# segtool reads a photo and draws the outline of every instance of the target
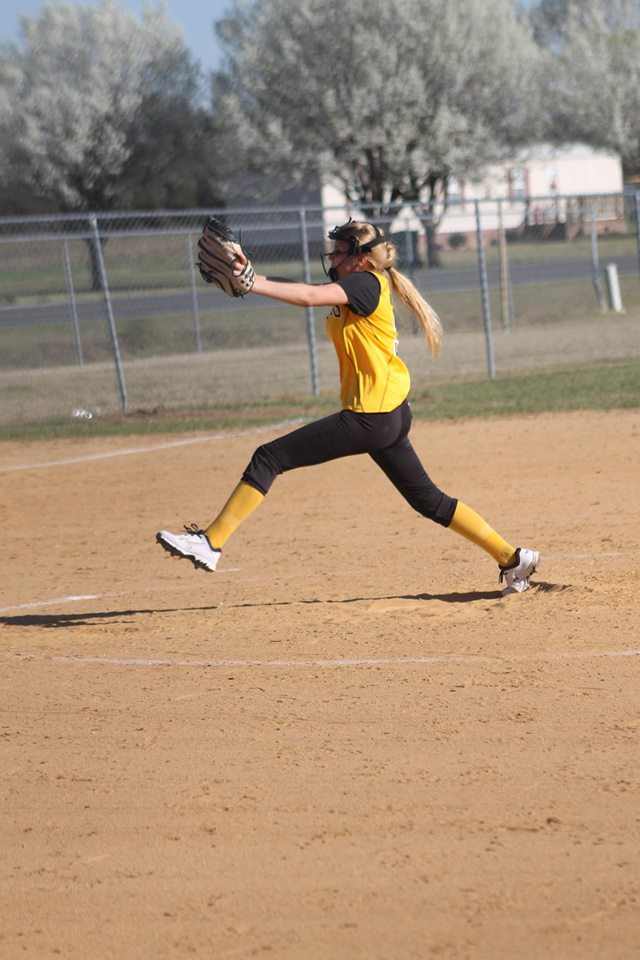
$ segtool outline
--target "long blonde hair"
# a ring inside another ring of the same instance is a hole
[[[442,338],[442,325],[437,314],[409,279],[394,266],[397,256],[397,251],[394,243],[385,239],[382,230],[368,222],[351,220],[335,229],[330,235],[342,239],[355,238],[356,242],[355,254],[361,253],[366,256],[374,269],[380,272],[386,271],[390,281],[392,290],[399,300],[406,305],[415,316],[424,330],[430,355],[435,357],[440,354]],[[368,250],[359,249],[368,245],[372,241],[378,241]]]

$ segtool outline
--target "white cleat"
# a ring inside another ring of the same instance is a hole
[[[162,547],[174,556],[189,559],[197,567],[214,573],[222,551],[213,549],[203,531],[193,525],[185,528],[186,534],[176,534],[163,530],[156,534],[156,540]]]
[[[517,548],[516,553],[516,560],[510,567],[500,567],[500,582],[506,581],[506,585],[502,591],[503,596],[526,591],[530,587],[529,578],[535,572],[540,561],[540,553],[526,548]]]

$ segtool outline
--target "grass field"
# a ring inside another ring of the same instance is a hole
[[[195,232],[190,239],[185,235],[118,236],[109,238],[104,247],[104,257],[111,293],[122,291],[188,289],[190,281],[189,259],[195,260]],[[62,242],[58,240],[38,240],[39,270],[33,271],[33,245],[29,243],[0,243],[0,303],[14,305],[45,300],[66,295],[66,285]],[[566,260],[580,260],[589,264],[591,257],[591,246],[588,237],[564,242],[537,242],[508,244],[509,261],[513,264]],[[91,292],[91,261],[86,240],[70,237],[67,242],[76,295],[85,295]],[[599,239],[599,250],[602,261],[637,254],[637,242],[632,224],[627,234],[603,236]],[[272,256],[260,259],[259,268],[264,273],[302,279],[302,260],[283,260],[275,247]],[[450,270],[477,266],[477,253],[471,246],[455,250],[443,249],[441,253],[442,269]],[[311,262],[312,280],[319,281],[325,277],[316,259]],[[488,244],[486,251],[488,263],[497,262],[498,253],[497,246]]]
[[[412,410],[417,418],[447,419],[575,410],[608,410],[640,407],[640,361],[633,362],[568,368],[494,379],[438,381],[415,389],[411,396]],[[336,409],[337,401],[334,393],[314,399],[294,400],[285,398],[214,406],[185,407],[174,410],[161,408],[127,415],[114,414],[86,419],[82,417],[44,417],[29,423],[0,424],[0,440],[28,440],[101,436],[166,434],[265,425],[275,422],[322,416]]]
[[[131,315],[115,315],[127,394],[127,418],[123,417],[102,296],[86,293],[78,294],[79,329],[84,365],[79,365],[71,322],[34,322],[0,326],[0,437],[79,435],[83,433],[171,431],[192,424],[264,423],[272,417],[314,416],[317,410],[334,409],[337,402],[336,361],[324,332],[324,310],[317,310],[314,317],[320,397],[312,397],[306,312],[262,301],[235,302],[207,293],[199,317],[200,352],[196,352],[196,332],[184,285],[180,289],[174,268],[186,277],[185,237],[114,238],[106,245],[116,287],[124,290],[135,274],[148,293],[162,289],[184,295],[184,312],[162,315],[145,312],[145,301],[133,294],[126,307]],[[429,293],[429,271],[418,273],[421,288],[441,317],[445,333],[443,355],[434,363],[427,357],[423,336],[399,310],[400,353],[411,370],[413,407],[419,416],[464,416],[525,410],[567,409],[637,405],[637,365],[640,360],[640,284],[635,276],[620,277],[624,314],[602,313],[588,279],[520,285],[513,287],[514,327],[504,331],[499,289],[490,290],[496,381],[487,381],[487,350],[479,291],[473,288]],[[512,256],[525,260],[589,255],[583,240],[569,243],[512,245]],[[15,257],[7,284],[29,281],[23,270],[24,245],[4,246]],[[602,247],[612,257],[633,252],[635,237],[603,238]],[[475,263],[474,251],[447,252],[444,267]],[[75,239],[76,250],[88,272],[87,244]],[[296,264],[273,263],[273,271],[295,275]],[[61,290],[41,296],[43,301],[65,305]],[[136,244],[157,272],[147,275]],[[31,290],[48,281],[46,267]],[[89,422],[82,420],[82,410],[93,415]]]
[[[232,351],[240,348],[283,347],[308,343],[305,311],[268,303],[248,306],[229,301],[222,296],[214,309],[201,310],[200,319],[200,340],[203,351]],[[581,280],[518,286],[513,291],[515,329],[535,325],[558,329],[570,320],[621,327],[620,318],[604,315],[597,303],[590,283]],[[76,361],[76,346],[71,322],[7,326],[0,329],[0,370],[73,365]],[[116,314],[119,347],[124,360],[177,355],[196,351],[194,317],[186,312],[163,316],[140,314],[123,319]],[[467,331],[483,332],[480,295],[477,289],[431,293],[425,293],[442,320],[446,335]],[[84,362],[88,364],[111,360],[112,350],[102,298],[93,296],[79,303],[80,335]],[[627,317],[640,316],[640,284],[634,276],[621,277],[621,293]],[[490,299],[494,330],[498,333],[502,328],[499,290],[492,288]],[[319,343],[324,343],[324,310],[315,310],[315,336]],[[415,326],[398,310],[398,326],[402,338],[414,331]],[[552,364],[554,332],[552,328],[548,331]],[[633,339],[631,335],[628,346],[633,352]]]

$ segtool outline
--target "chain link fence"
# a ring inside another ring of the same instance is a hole
[[[78,215],[0,219],[0,423],[162,409],[215,408],[286,401],[337,391],[337,364],[324,332],[325,310],[300,310],[255,296],[234,300],[203,284],[195,267],[198,233],[210,213],[220,214],[238,235],[260,273],[310,282],[325,280],[320,263],[327,230],[349,216],[344,209],[293,208]],[[428,359],[421,331],[399,310],[400,353],[411,368],[414,387],[439,379],[483,376],[637,358],[640,354],[640,194],[618,195],[450,202],[445,211],[407,206],[389,209],[383,218],[366,208],[352,213],[378,223],[396,241],[401,267],[441,315],[445,332],[444,354],[436,363]]]

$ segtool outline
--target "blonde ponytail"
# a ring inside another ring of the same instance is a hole
[[[432,357],[436,357],[440,354],[442,339],[442,327],[439,317],[430,305],[422,296],[411,281],[394,267],[386,267],[390,279],[393,292],[413,313],[423,328],[426,337],[429,352]]]
[[[413,283],[403,274],[394,267],[397,254],[395,244],[382,239],[383,235],[381,230],[368,222],[351,220],[332,231],[329,237],[343,239],[354,238],[357,243],[353,253],[363,252],[375,270],[387,272],[390,280],[392,291],[399,300],[409,308],[424,330],[430,355],[434,357],[440,355],[442,338],[442,327],[438,315],[422,296]],[[375,241],[368,250],[369,241]]]

